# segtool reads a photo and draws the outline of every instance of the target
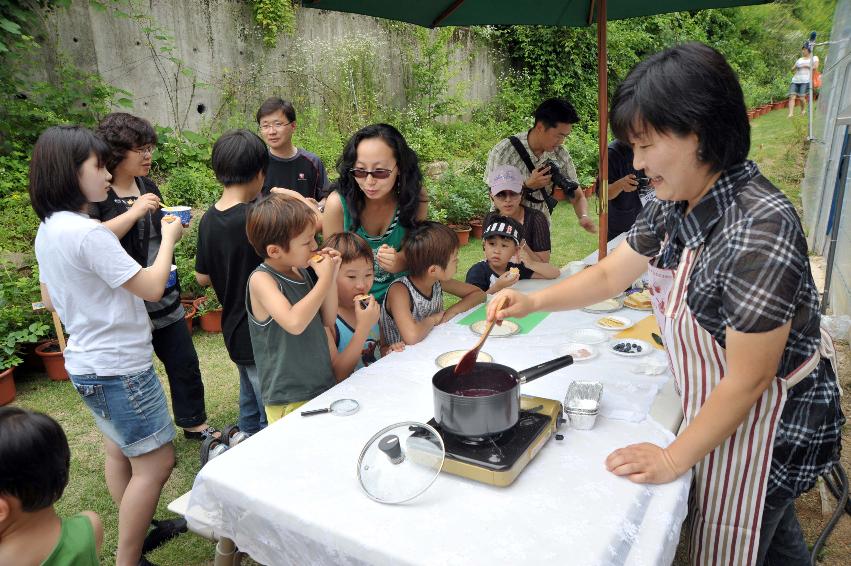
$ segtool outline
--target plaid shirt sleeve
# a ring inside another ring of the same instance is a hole
[[[775,216],[771,218],[757,220],[752,218],[743,219],[736,228],[728,234],[729,242],[726,249],[727,258],[718,270],[723,324],[741,332],[751,333],[766,332],[782,326],[794,316],[798,307],[807,269],[806,261],[807,257],[805,245],[800,240],[801,232],[798,226],[784,218]]]
[[[664,201],[653,199],[643,207],[632,227],[627,234],[626,240],[633,250],[646,257],[654,257],[660,252],[662,243],[665,237],[664,224],[664,213],[665,205]]]

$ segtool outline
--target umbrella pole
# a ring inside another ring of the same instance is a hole
[[[607,253],[608,211],[608,175],[607,142],[608,120],[607,79],[607,23],[606,0],[598,0],[597,5],[597,26],[598,62],[598,108],[599,170],[599,189],[598,193],[599,229],[599,239],[598,258],[603,259]]]

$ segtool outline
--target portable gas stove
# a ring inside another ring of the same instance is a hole
[[[441,434],[445,447],[445,457],[441,471],[497,486],[509,486],[525,467],[556,432],[559,425],[564,422],[562,415],[562,404],[555,400],[522,395],[521,400],[521,408],[518,423],[510,429],[493,436],[481,438],[461,437],[442,431],[433,418],[427,422]]]

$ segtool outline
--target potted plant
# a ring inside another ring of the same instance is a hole
[[[50,380],[55,381],[64,381],[69,380],[69,376],[65,368],[64,361],[64,356],[57,339],[51,339],[37,346],[35,352],[42,360],[47,374]]]
[[[5,405],[13,401],[16,396],[16,391],[13,374],[14,368],[23,361],[18,355],[17,349],[18,339],[17,333],[9,328],[7,322],[0,318],[0,406]]]
[[[36,343],[48,335],[51,329],[46,315],[43,310],[37,307],[37,303],[41,298],[37,266],[28,267],[26,260],[21,267],[7,260],[0,264],[0,370],[6,375],[7,369],[7,391],[11,380],[11,369],[22,363],[21,355],[25,346]]]
[[[483,220],[480,216],[475,218],[471,219],[469,223],[471,227],[471,237],[475,238],[480,239],[482,238],[484,226],[483,225]]]
[[[222,312],[222,307],[215,293],[214,289],[211,286],[206,288],[204,296],[197,299],[193,303],[197,311],[195,316],[199,317],[202,330],[209,332],[222,332],[221,322]]]
[[[192,333],[194,324],[194,320],[196,316],[197,312],[197,308],[195,306],[193,301],[189,300],[180,300],[184,308],[184,319],[188,330],[190,334]]]

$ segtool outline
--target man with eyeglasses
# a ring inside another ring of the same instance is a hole
[[[295,147],[292,140],[296,125],[296,114],[292,103],[277,97],[271,97],[264,101],[258,110],[256,116],[261,136],[268,146],[270,158],[261,194],[269,194],[272,188],[280,188],[292,190],[308,199],[323,200],[329,183],[325,167],[318,156],[302,148]]]
[[[486,183],[496,167],[507,165],[514,166],[527,175],[523,184],[522,205],[540,211],[550,223],[552,210],[556,202],[552,195],[554,190],[552,162],[570,186],[562,187],[574,209],[581,227],[592,234],[598,230],[588,214],[588,203],[581,189],[576,186],[577,174],[571,156],[563,144],[579,117],[570,102],[562,98],[552,98],[544,101],[535,110],[533,128],[502,140],[490,151],[483,178]]]

